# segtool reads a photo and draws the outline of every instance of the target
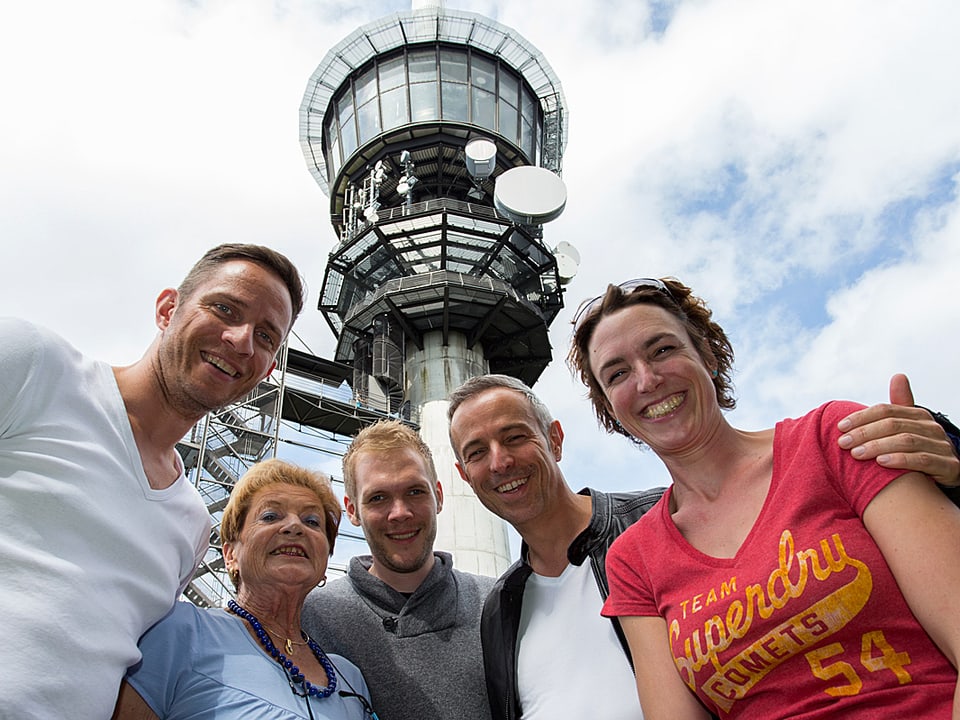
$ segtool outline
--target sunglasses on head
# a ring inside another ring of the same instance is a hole
[[[675,302],[676,301],[667,285],[658,278],[639,278],[622,282],[616,286],[626,295],[640,288],[649,288],[659,291]],[[606,292],[582,304],[573,321],[575,333],[583,322],[592,315],[594,309],[599,308],[606,293]]]

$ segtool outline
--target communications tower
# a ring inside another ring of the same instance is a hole
[[[447,438],[447,394],[470,377],[488,372],[509,374],[533,385],[552,358],[547,329],[563,306],[563,285],[576,273],[576,253],[566,242],[553,249],[543,240],[543,224],[560,215],[567,195],[559,178],[568,125],[560,82],[542,55],[513,30],[483,16],[432,4],[383,18],[363,26],[330,50],[309,80],[300,111],[300,140],[311,173],[330,200],[330,217],[339,242],[329,256],[318,306],[337,338],[335,360],[353,367],[352,387],[358,406],[412,422],[432,450],[445,494],[436,547],[454,552],[459,569],[498,576],[509,564],[510,554],[505,525],[482,507],[457,474]]]

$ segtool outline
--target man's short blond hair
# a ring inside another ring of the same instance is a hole
[[[352,503],[356,503],[357,478],[356,471],[359,454],[366,452],[382,452],[396,450],[411,449],[423,458],[428,471],[430,481],[434,487],[438,479],[431,451],[429,447],[413,429],[398,420],[383,420],[362,429],[351,444],[343,459],[343,470],[345,493]]]

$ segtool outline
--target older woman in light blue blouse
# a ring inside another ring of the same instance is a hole
[[[328,559],[332,553],[341,510],[326,477],[278,460],[269,460],[252,467],[237,484],[224,511],[221,526],[225,564],[238,593],[225,609],[202,610],[188,603],[178,603],[172,612],[144,635],[140,644],[143,660],[129,672],[121,691],[115,717],[122,720],[163,719],[230,720],[255,717],[261,720],[298,718],[338,720],[364,720],[376,717],[369,704],[366,684],[359,670],[344,657],[329,655],[300,628],[301,607],[309,591],[324,581]]]

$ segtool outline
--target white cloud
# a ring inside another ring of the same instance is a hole
[[[800,403],[808,406],[828,397],[850,397],[866,401],[882,401],[885,382],[895,372],[902,371],[910,374],[919,403],[948,410],[960,407],[960,394],[953,379],[954,330],[960,326],[960,310],[953,300],[960,264],[960,245],[955,241],[960,233],[960,209],[955,202],[943,216],[938,213],[928,219],[928,230],[919,239],[911,256],[899,263],[875,267],[838,292],[828,302],[830,322],[798,348],[794,360],[784,364],[783,370],[760,380],[763,399],[782,405]]]
[[[731,418],[756,428],[835,396],[882,401],[890,372],[908,370],[922,402],[960,415],[960,399],[950,369],[955,355],[958,200],[934,193],[935,182],[960,163],[960,89],[952,76],[960,61],[960,6],[950,2],[764,2],[760,0],[696,0],[658,5],[672,20],[663,33],[652,32],[651,14],[643,2],[474,1],[446,4],[488,14],[518,30],[544,53],[565,87],[571,128],[563,172],[570,194],[565,214],[545,229],[546,242],[572,241],[585,257],[551,336],[556,357],[538,388],[567,429],[566,467],[573,483],[623,488],[665,482],[656,460],[619,438],[603,438],[563,363],[573,308],[611,282],[646,275],[677,275],[706,297],[737,343],[741,407]],[[0,234],[5,261],[0,310],[51,325],[89,353],[122,363],[135,360],[152,336],[152,302],[158,290],[177,281],[196,257],[215,243],[231,240],[266,242],[289,254],[307,277],[312,296],[296,329],[316,353],[331,356],[335,341],[315,308],[327,255],[334,245],[328,202],[306,170],[298,140],[298,110],[308,77],[329,49],[359,24],[408,7],[407,2],[168,2],[163,0],[68,2],[9,3],[0,13],[0,60],[4,67],[4,111],[0,116]],[[910,198],[934,207],[894,233],[880,221],[889,205]],[[823,286],[800,301],[782,291],[809,278]]]

